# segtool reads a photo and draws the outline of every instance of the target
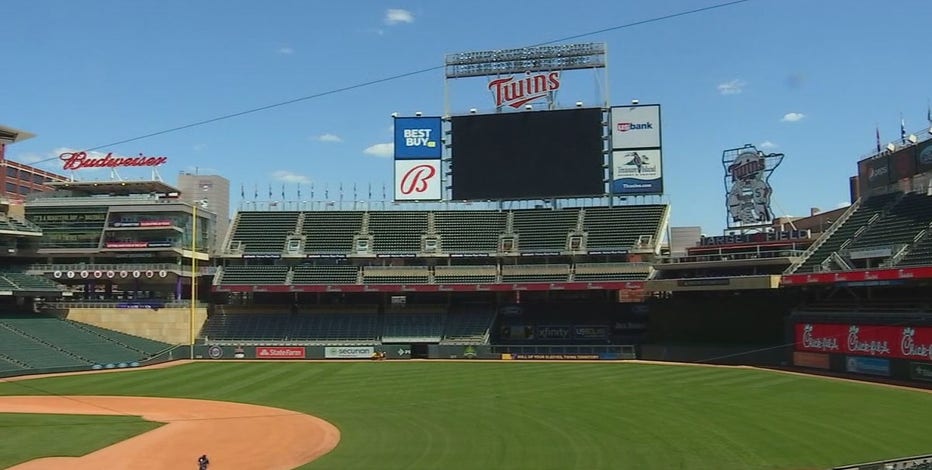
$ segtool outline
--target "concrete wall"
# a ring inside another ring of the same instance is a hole
[[[172,344],[189,344],[191,333],[191,310],[187,308],[137,309],[95,308],[71,308],[67,313],[68,319],[126,333]],[[195,333],[199,332],[207,317],[207,308],[196,308],[194,314]]]

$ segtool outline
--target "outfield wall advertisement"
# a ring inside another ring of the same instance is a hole
[[[899,359],[908,359],[926,361],[932,361],[932,327],[836,324],[812,323],[797,323],[795,327],[795,347],[796,351],[831,353]]]
[[[442,185],[440,160],[415,160],[399,159],[395,162],[395,183],[394,194],[395,200],[415,200],[419,201],[440,200],[442,196]]]
[[[867,357],[848,356],[846,360],[846,371],[854,373],[889,377],[891,374],[890,360],[886,359]]]
[[[324,357],[330,359],[368,359],[372,357],[375,352],[374,347],[346,346],[341,346],[337,347],[326,347],[324,353]]]

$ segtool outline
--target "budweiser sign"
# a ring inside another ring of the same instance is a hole
[[[77,170],[85,168],[106,168],[129,167],[155,167],[166,163],[168,157],[160,156],[145,156],[141,154],[136,157],[117,157],[110,153],[103,157],[93,157],[82,151],[83,152],[67,152],[60,154],[59,158],[63,161],[63,170]]]
[[[547,72],[549,73],[526,74],[523,78],[513,77],[501,78],[490,81],[488,87],[494,96],[496,107],[509,106],[516,109],[532,101],[542,98],[547,97],[549,93],[558,90],[561,84],[559,72]]]

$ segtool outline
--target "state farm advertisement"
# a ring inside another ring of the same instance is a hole
[[[306,359],[306,347],[283,347],[255,347],[255,355],[257,359]]]
[[[932,327],[862,325],[807,323],[797,323],[795,327],[795,350],[802,351],[832,353],[902,359],[909,359],[925,361],[932,361]]]

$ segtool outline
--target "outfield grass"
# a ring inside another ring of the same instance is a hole
[[[259,363],[205,362],[165,369],[51,378],[0,384],[0,395],[68,394],[185,397],[253,403],[301,411],[327,419],[341,429],[342,439],[336,450],[304,468],[313,469],[610,469],[787,469],[816,468],[932,452],[932,394],[870,385],[752,370],[615,363],[397,362],[367,363]],[[4,436],[16,434],[40,451],[46,447],[45,429],[25,423],[3,431]],[[0,463],[4,460],[8,445],[0,446]]]

